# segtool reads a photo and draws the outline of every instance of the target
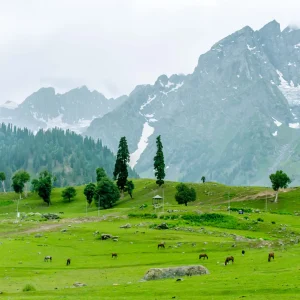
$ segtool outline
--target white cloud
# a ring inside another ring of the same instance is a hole
[[[288,0],[281,2],[252,0],[247,2],[238,0],[83,0],[53,0],[49,1],[31,0],[1,1],[0,12],[0,78],[1,84],[0,103],[10,100],[19,102],[43,85],[51,85],[61,92],[77,86],[86,85],[91,89],[96,89],[108,96],[117,96],[130,93],[137,84],[153,83],[160,74],[170,75],[174,73],[191,73],[196,65],[199,55],[205,52],[217,41],[246,25],[257,29],[275,18],[284,27],[291,23],[299,23],[298,13],[300,9],[300,1]]]

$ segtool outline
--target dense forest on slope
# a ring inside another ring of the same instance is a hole
[[[6,174],[6,179],[5,184],[7,189],[11,190],[11,178],[13,173],[19,169],[23,169],[30,173],[31,179],[38,177],[38,173],[46,169],[56,177],[55,186],[80,185],[96,180],[96,167],[103,167],[109,176],[112,177],[115,163],[115,156],[107,147],[103,146],[100,140],[95,141],[89,137],[84,137],[68,130],[65,131],[57,128],[45,131],[40,129],[35,136],[28,128],[21,129],[10,124],[6,125],[3,122],[0,127],[0,170]],[[137,173],[129,168],[129,176],[134,178],[138,177]]]

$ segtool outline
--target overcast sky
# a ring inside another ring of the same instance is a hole
[[[18,0],[0,0],[0,103],[8,100],[21,102],[29,95],[41,87],[52,86],[60,93],[79,86],[87,85],[90,90],[96,89],[108,97],[114,97],[124,94],[129,94],[137,84],[153,83],[160,74],[170,75],[174,73],[191,73],[197,64],[198,57],[220,39],[247,25],[256,30],[273,19],[277,20],[283,29],[290,24],[300,24],[300,0],[277,1],[273,0]]]

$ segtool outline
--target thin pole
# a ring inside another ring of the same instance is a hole
[[[86,217],[87,215],[87,200],[86,202]]]
[[[267,193],[266,195],[265,208],[266,212],[267,210]]]
[[[163,190],[163,214],[164,212],[164,204],[165,206],[164,197],[164,187]]]
[[[99,218],[100,205],[100,195],[99,195],[98,208],[98,216]]]
[[[231,209],[230,205],[230,201],[229,192],[227,192],[229,202],[229,214],[231,214],[231,210],[230,209]]]

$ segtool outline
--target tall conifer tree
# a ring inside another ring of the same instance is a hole
[[[156,154],[154,158],[154,167],[156,179],[157,179],[156,182],[159,186],[159,187],[164,184],[165,172],[165,167],[163,150],[163,146],[161,140],[161,136],[159,135],[156,140],[157,150]]]
[[[119,144],[116,162],[114,171],[113,176],[114,174],[114,179],[117,180],[117,185],[118,187],[121,191],[123,197],[124,191],[124,189],[126,185],[128,176],[127,164],[129,163],[130,159],[130,158],[126,137],[121,137]]]

